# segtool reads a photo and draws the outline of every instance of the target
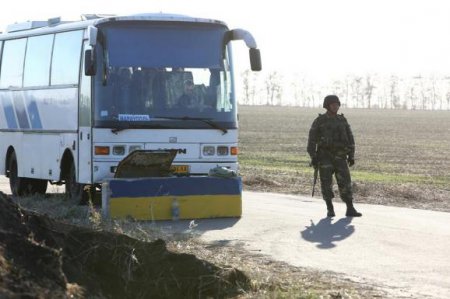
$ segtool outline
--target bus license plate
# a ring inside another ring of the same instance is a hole
[[[189,166],[187,165],[172,165],[171,167],[171,171],[175,174],[188,174],[189,172]]]

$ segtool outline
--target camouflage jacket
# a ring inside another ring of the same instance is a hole
[[[347,156],[354,160],[355,146],[354,138],[349,124],[343,114],[341,114],[334,116],[330,116],[326,114],[320,114],[314,121],[309,132],[307,151],[311,157],[315,157],[318,154],[325,153],[342,156]]]

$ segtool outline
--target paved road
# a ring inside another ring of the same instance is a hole
[[[195,229],[205,241],[231,245],[236,244],[243,245],[247,250],[270,256],[276,260],[283,261],[293,265],[340,273],[344,276],[360,282],[381,286],[389,290],[393,296],[403,296],[409,298],[450,298],[450,257],[448,253],[450,246],[450,213],[372,205],[356,204],[357,209],[364,214],[361,218],[344,218],[345,206],[340,203],[335,203],[336,217],[332,219],[324,217],[326,208],[321,200],[304,197],[265,193],[244,192],[243,201],[243,216],[239,219],[205,219],[196,221],[198,225]],[[178,231],[186,231],[189,221],[177,222],[157,222],[162,228]],[[8,183],[1,176],[0,181],[0,190],[10,194]],[[52,185],[48,191],[56,190]]]
[[[356,204],[357,209],[364,214],[361,218],[345,218],[345,204],[335,203],[336,217],[332,219],[324,217],[326,210],[322,200],[305,197],[263,193],[244,192],[243,207],[243,215],[241,219],[199,220],[197,228],[204,240],[224,244],[243,244],[246,249],[270,256],[274,259],[297,266],[337,272],[353,280],[382,287],[388,290],[392,296],[399,296],[407,298],[450,298],[450,217],[449,213],[372,205]],[[177,230],[187,227],[187,222],[178,224]]]

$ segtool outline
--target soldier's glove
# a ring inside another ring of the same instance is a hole
[[[314,167],[315,168],[319,167],[318,166],[318,158],[316,157],[311,157],[311,161],[310,166]]]
[[[355,162],[354,158],[350,157],[347,159],[347,160],[349,167],[353,166],[355,163]]]

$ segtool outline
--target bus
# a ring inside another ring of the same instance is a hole
[[[72,198],[81,198],[88,186],[100,187],[103,180],[114,177],[118,163],[135,150],[176,150],[177,154],[173,162],[173,172],[178,175],[205,175],[213,167],[220,166],[238,171],[238,132],[237,103],[234,84],[231,41],[242,40],[249,49],[250,66],[253,71],[261,71],[261,57],[254,38],[248,31],[241,29],[230,30],[223,21],[168,14],[158,13],[122,16],[84,15],[80,21],[63,21],[59,18],[11,24],[0,37],[0,173],[9,178],[12,195],[45,194],[48,184],[65,184],[65,193]]]

